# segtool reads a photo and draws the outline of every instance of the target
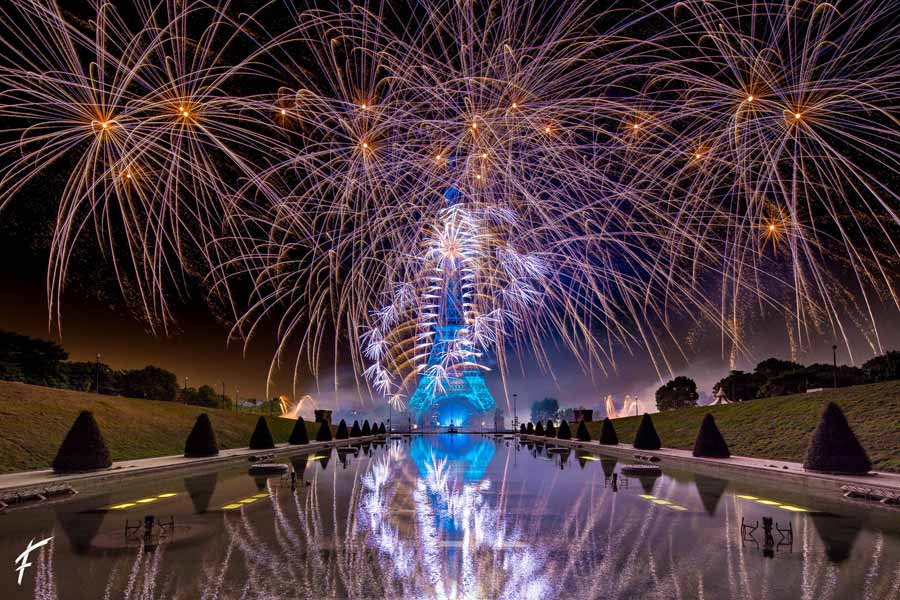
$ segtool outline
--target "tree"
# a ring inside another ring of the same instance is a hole
[[[862,369],[868,382],[878,382],[896,380],[900,379],[900,351],[890,351],[882,355],[877,356],[867,361],[863,364]]]
[[[813,433],[807,452],[804,468],[811,471],[845,474],[867,474],[872,467],[869,457],[853,432],[843,412],[837,404],[829,402],[823,412],[819,423]]]
[[[60,369],[62,361],[68,360],[68,353],[60,346],[53,342],[5,331],[0,331],[0,373],[6,378],[31,384],[55,387],[65,387],[66,382],[61,376]]]
[[[327,420],[322,420],[320,426],[318,433],[317,431],[316,440],[318,442],[328,442],[332,441],[332,434],[331,430],[330,425]]]
[[[57,472],[75,472],[106,468],[112,466],[109,451],[98,425],[91,412],[82,410],[64,439],[52,464],[53,470]]]
[[[539,421],[535,427],[534,430],[534,434],[537,436],[544,436],[545,432],[543,424]]]
[[[260,450],[271,449],[275,447],[274,440],[266,420],[265,416],[260,416],[258,420],[254,431],[250,439],[249,448],[253,450]]]
[[[184,402],[187,404],[213,408],[217,408],[222,406],[222,398],[210,385],[203,385],[198,388],[189,388],[182,390],[181,394]]]
[[[720,458],[726,458],[730,457],[730,452],[726,443],[714,420],[713,414],[707,413],[702,422],[697,435],[693,449],[693,456],[697,457]]]
[[[656,400],[657,408],[661,411],[684,408],[696,405],[699,397],[696,384],[693,379],[683,376],[679,376],[660,387],[656,392]]]
[[[568,440],[572,438],[570,427],[567,420],[562,420],[559,428],[557,434],[557,439],[563,439]]]
[[[591,441],[591,436],[589,431],[586,425],[585,421],[581,420],[579,424],[577,431],[576,436],[579,441],[587,442]]]
[[[556,429],[553,421],[548,419],[545,429],[545,437],[556,437]]]
[[[762,361],[755,366],[754,373],[767,380],[772,379],[780,375],[787,373],[802,370],[803,366],[796,362],[783,360],[773,357]]]
[[[531,407],[531,420],[536,423],[545,421],[555,416],[559,409],[559,403],[555,398],[547,397],[542,400],[534,402]]]
[[[194,425],[185,442],[184,457],[201,457],[218,455],[219,451],[215,435],[209,417],[206,413],[201,413],[197,418]]]
[[[353,424],[351,429],[350,436],[354,438],[359,437],[362,435],[361,429],[359,424],[358,421],[354,420]]]
[[[166,401],[174,401],[178,393],[178,385],[177,376],[173,373],[161,368],[153,366],[147,366],[141,369],[121,371],[117,377],[119,393],[127,397],[152,399]]]
[[[363,424],[361,431],[362,435],[364,436],[368,436],[372,435],[371,427],[369,421],[366,419]]]
[[[521,424],[520,425],[520,434],[524,434],[523,435],[527,433],[527,429],[525,424],[523,423]]]
[[[296,421],[289,439],[289,444],[294,445],[304,445],[309,443],[309,437],[305,421],[301,416]]]
[[[341,419],[337,428],[335,439],[340,440],[344,440],[349,439],[349,434],[347,426],[345,420]]]
[[[723,391],[727,399],[733,402],[751,400],[757,398],[759,393],[760,387],[765,381],[763,377],[754,373],[749,373],[738,370],[731,370],[729,375],[717,382],[713,387],[713,396],[717,395],[720,389]]]
[[[526,428],[526,433],[530,435],[534,434],[535,432],[535,428],[532,422],[528,422]]]
[[[635,449],[648,450],[659,450],[661,447],[661,441],[656,431],[649,414],[644,413],[634,439],[633,446]]]
[[[603,420],[601,427],[601,433],[599,443],[603,445],[619,445],[619,440],[611,420],[608,417]]]

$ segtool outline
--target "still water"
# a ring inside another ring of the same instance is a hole
[[[341,453],[299,454],[287,460],[297,477],[253,478],[244,466],[122,485],[51,506],[14,510],[0,517],[0,589],[2,598],[182,598],[233,599],[316,598],[498,598],[823,599],[883,599],[900,597],[900,513],[829,503],[780,490],[683,471],[663,470],[662,476],[630,476],[625,462],[490,436],[445,434],[399,438]],[[31,554],[21,586],[16,585],[15,559],[32,539],[51,537],[52,542]],[[147,528],[145,516],[155,517]]]

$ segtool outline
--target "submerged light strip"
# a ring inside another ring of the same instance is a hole
[[[114,505],[108,507],[109,510],[124,510],[143,504],[148,504],[155,501],[174,497],[179,494],[172,492],[167,492],[155,496],[142,498]]]

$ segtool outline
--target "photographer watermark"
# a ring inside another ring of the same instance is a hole
[[[18,585],[21,585],[25,569],[33,564],[27,560],[31,552],[49,543],[53,538],[52,536],[35,543],[33,537],[29,542],[27,548],[13,561],[16,563],[23,563],[14,570],[18,571]]]

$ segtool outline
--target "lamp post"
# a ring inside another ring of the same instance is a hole
[[[188,376],[185,376],[184,379],[183,399],[183,403],[187,404],[187,398],[188,380]]]
[[[836,344],[832,346],[833,352],[833,387],[837,389],[837,373],[836,352],[837,346]]]
[[[514,406],[513,423],[512,422],[513,428],[513,432],[517,432],[519,428],[518,426],[517,403],[517,393],[513,393]]]
[[[98,352],[96,355],[95,378],[96,381],[95,386],[95,390],[97,394],[100,394],[100,366],[101,354]]]

